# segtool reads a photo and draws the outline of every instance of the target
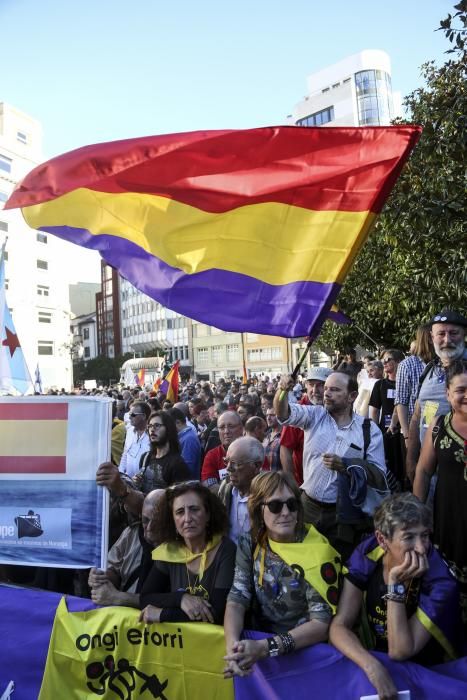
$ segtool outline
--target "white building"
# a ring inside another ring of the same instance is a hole
[[[154,350],[167,354],[167,360],[170,365],[179,358],[181,370],[188,374],[192,370],[191,331],[191,320],[175,312],[168,309],[141,292],[125,279],[120,276],[120,299],[121,319],[122,353],[129,353],[142,354]]]
[[[85,363],[91,359],[94,359],[98,354],[97,332],[96,323],[96,312],[94,312],[74,317],[71,321],[72,343],[72,355],[74,361],[83,360]]]
[[[300,126],[363,126],[388,125],[393,118],[401,115],[401,94],[392,92],[390,57],[382,50],[364,50],[312,74],[307,79],[308,94],[295,107],[292,114],[288,118],[288,123]]]
[[[27,226],[19,210],[5,211],[0,210],[0,241],[8,240],[6,248],[6,295],[18,336],[33,380],[35,369],[39,365],[43,390],[50,388],[70,388],[72,384],[70,318],[68,283],[61,262],[64,243],[54,236],[34,231]],[[42,132],[40,124],[35,119],[4,103],[0,103],[0,208],[5,202],[16,185],[29,171],[42,161]]]

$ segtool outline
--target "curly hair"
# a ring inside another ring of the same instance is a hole
[[[155,509],[149,530],[149,536],[156,536],[156,541],[163,543],[171,543],[180,542],[181,538],[175,527],[173,512],[173,505],[176,498],[190,492],[197,494],[201,498],[209,518],[206,529],[206,543],[216,534],[224,535],[228,532],[229,524],[228,516],[225,507],[216,495],[198,481],[185,481],[166,488],[164,496],[159,501]]]
[[[288,473],[281,471],[276,471],[272,472],[262,472],[255,477],[252,481],[248,501],[248,507],[252,540],[255,542],[262,544],[266,537],[266,529],[264,524],[263,511],[263,504],[275,491],[284,487],[291,491],[298,503],[296,531],[301,532],[304,527],[304,514],[303,507],[300,496],[300,491],[294,478]]]
[[[373,517],[375,530],[379,530],[384,536],[391,541],[397,528],[405,529],[412,526],[422,525],[432,530],[432,515],[430,509],[411,493],[405,492],[391,495],[382,502],[375,511]]]

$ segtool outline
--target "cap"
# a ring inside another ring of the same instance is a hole
[[[312,380],[325,382],[326,380],[332,372],[331,368],[323,367],[311,367],[308,371],[306,380]]]
[[[451,310],[447,309],[443,309],[442,311],[434,315],[430,320],[430,324],[432,325],[436,323],[447,323],[467,327],[467,318],[462,315],[456,311]]]

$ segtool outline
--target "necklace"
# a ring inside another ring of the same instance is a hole
[[[191,595],[197,596],[207,600],[209,599],[209,594],[205,587],[200,583],[200,573],[196,574],[193,582],[193,584],[191,580],[191,573],[188,567],[187,561],[185,565],[186,566],[187,584],[186,591]]]

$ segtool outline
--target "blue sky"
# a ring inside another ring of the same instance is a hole
[[[429,58],[443,63],[447,46],[443,33],[433,31],[454,5],[453,0],[393,0],[389,2],[336,0],[327,3],[314,0],[236,0],[232,3],[209,0],[180,0],[176,2],[153,0],[0,0],[2,69],[0,79],[0,101],[6,101],[41,120],[44,132],[44,152],[47,157],[93,142],[160,133],[215,128],[242,128],[281,123],[306,91],[306,75],[365,48],[385,49],[391,56],[393,87],[404,95],[421,85],[419,66]]]

